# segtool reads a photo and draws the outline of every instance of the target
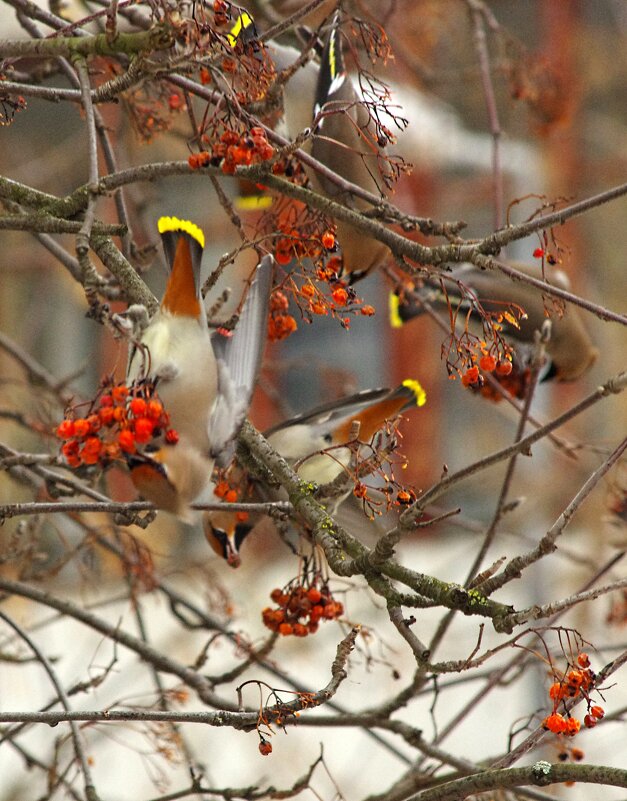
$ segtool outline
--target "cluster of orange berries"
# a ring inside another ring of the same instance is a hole
[[[315,633],[318,629],[320,620],[331,620],[336,619],[344,613],[343,604],[334,600],[326,584],[319,588],[315,584],[307,588],[298,584],[284,590],[277,588],[271,592],[270,597],[278,608],[274,609],[268,607],[263,610],[262,617],[264,625],[272,631],[277,632],[283,636],[293,635],[299,637],[303,637]]]
[[[288,265],[293,259],[300,260],[304,258],[316,258],[320,256],[322,251],[321,246],[326,249],[333,249],[335,245],[335,237],[332,232],[326,231],[320,236],[308,235],[284,224],[281,228],[282,236],[277,239],[275,247],[275,259],[279,265]]]
[[[475,364],[468,368],[462,376],[462,385],[465,387],[479,388],[483,386],[484,380],[480,371],[490,373],[494,373],[498,377],[507,377],[512,373],[513,367],[511,360],[506,358],[497,360],[495,357],[489,354],[485,354],[480,357],[478,365]]]
[[[138,445],[143,445],[163,434],[166,443],[173,445],[179,441],[178,433],[169,426],[169,417],[153,387],[143,382],[130,388],[123,383],[109,387],[92,403],[85,417],[76,417],[72,409],[55,430],[56,436],[63,441],[61,451],[68,465],[73,468],[98,464],[105,467],[123,455],[135,453]]]
[[[237,503],[240,497],[238,490],[234,488],[225,480],[220,480],[215,486],[213,491],[215,496],[222,499],[226,503]],[[247,521],[249,518],[249,512],[239,511],[235,513],[236,520],[243,522]]]
[[[513,363],[510,354],[498,359],[485,352],[478,361],[470,366],[461,376],[462,385],[495,402],[502,400],[502,395],[487,382],[481,371],[492,374],[494,378],[510,396],[521,399],[525,397],[531,374],[529,368],[522,369]]]
[[[289,301],[285,293],[279,290],[276,290],[272,293],[270,302],[268,326],[268,336],[271,341],[279,341],[284,339],[291,335],[298,327],[296,321],[293,316],[287,313],[289,306]]]
[[[192,154],[187,158],[190,168],[196,170],[208,165],[219,166],[225,174],[234,174],[237,166],[247,166],[269,160],[274,154],[274,149],[269,143],[264,129],[260,127],[254,127],[242,134],[232,130],[224,131],[217,142],[211,143],[209,151],[203,151],[197,154]],[[210,140],[207,135],[202,135],[203,142],[209,144]]]
[[[583,720],[585,728],[593,728],[605,715],[604,709],[598,705],[593,705],[588,694],[593,689],[596,677],[591,668],[588,654],[582,652],[577,655],[577,667],[573,667],[565,674],[561,680],[553,683],[549,690],[549,696],[553,703],[553,712],[543,720],[543,727],[555,734],[564,734],[568,736],[573,736],[578,733],[581,727],[581,722],[569,714],[563,715],[557,711],[559,704],[570,698],[575,698],[581,694],[587,702],[587,713]]]

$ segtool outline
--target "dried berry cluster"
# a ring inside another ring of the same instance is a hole
[[[123,383],[109,386],[91,403],[85,416],[77,416],[75,408],[70,409],[55,431],[56,436],[64,441],[61,451],[68,465],[74,469],[82,465],[100,465],[104,467],[126,454],[131,454],[137,451],[137,445],[144,445],[161,436],[171,445],[178,443],[178,434],[170,425],[169,417],[154,388],[145,382],[129,387]]]
[[[552,684],[549,690],[549,695],[553,703],[553,712],[543,720],[542,724],[544,728],[556,734],[564,734],[568,736],[573,736],[578,733],[581,727],[580,720],[570,715],[569,711],[565,709],[565,715],[558,712],[558,707],[568,699],[574,699],[581,695],[586,701],[588,711],[583,720],[585,728],[593,728],[604,716],[605,712],[601,706],[592,704],[589,693],[595,686],[596,674],[591,670],[588,654],[582,652],[577,655],[577,666],[570,669],[557,681]]]
[[[264,129],[260,127],[253,127],[247,132],[241,133],[231,130],[225,130],[217,141],[212,142],[206,134],[202,137],[203,141],[211,145],[210,150],[190,155],[188,161],[190,168],[196,170],[208,165],[219,166],[224,174],[234,174],[237,166],[247,166],[269,160],[274,154],[274,149],[269,143]]]
[[[283,590],[276,588],[271,592],[270,597],[278,608],[274,609],[268,607],[263,610],[262,615],[263,622],[266,627],[284,636],[291,635],[302,637],[315,633],[318,629],[320,620],[331,620],[336,619],[344,613],[343,604],[334,600],[326,584],[319,588],[315,585],[308,587],[296,584]]]

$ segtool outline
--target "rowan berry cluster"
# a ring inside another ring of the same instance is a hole
[[[267,607],[262,612],[262,619],[265,626],[271,630],[284,636],[293,635],[299,637],[304,637],[317,631],[321,620],[331,620],[339,618],[344,612],[343,604],[334,600],[327,586],[323,585],[319,587],[314,584],[308,588],[297,583],[283,590],[276,588],[269,594],[272,600],[278,607],[274,609]]]
[[[196,170],[208,165],[219,166],[224,174],[234,174],[237,166],[247,166],[269,160],[274,154],[274,149],[269,143],[264,129],[260,127],[253,127],[249,131],[242,133],[226,129],[217,141],[212,141],[205,133],[202,138],[204,144],[209,144],[211,150],[189,155],[188,162],[190,168]]]
[[[470,357],[471,365],[461,374],[461,381],[463,386],[495,402],[502,400],[502,395],[491,383],[487,382],[484,374],[489,373],[493,378],[510,396],[520,399],[525,397],[529,383],[531,372],[528,367],[522,367],[514,361],[510,352],[495,356],[488,352],[484,344],[482,344],[480,358],[473,353]]]
[[[83,465],[99,465],[106,468],[113,461],[123,458],[123,454],[135,453],[138,445],[144,445],[159,437],[163,436],[167,444],[173,445],[178,442],[178,433],[170,427],[169,417],[153,386],[145,382],[130,387],[123,383],[104,387],[103,391],[90,405],[85,416],[76,416],[76,409],[69,410],[65,418],[55,429],[56,436],[63,441],[61,451],[69,467],[77,468]]]
[[[590,667],[589,655],[581,651],[577,657],[577,665],[572,667],[557,681],[553,683],[549,689],[549,696],[553,703],[553,712],[543,720],[543,727],[555,734],[564,734],[568,736],[573,736],[578,733],[581,727],[581,721],[573,716],[567,711],[564,715],[557,711],[560,705],[568,699],[573,699],[581,696],[586,700],[587,708],[587,713],[584,717],[583,723],[586,728],[593,728],[604,716],[605,712],[601,706],[592,704],[589,694],[595,684],[596,676]]]
[[[300,261],[305,258],[317,259],[321,257],[324,239],[328,242],[332,240],[331,247],[335,247],[335,236],[330,232],[324,232],[322,236],[304,233],[289,225],[279,223],[279,228],[281,235],[275,242],[275,258],[278,264],[286,266],[294,259]]]
[[[237,503],[240,499],[240,490],[234,487],[227,481],[222,478],[215,486],[213,491],[215,496],[222,499],[223,502],[228,503]],[[245,522],[249,520],[249,512],[238,511],[233,514],[235,514],[235,519],[239,522]]]
[[[289,301],[285,293],[280,290],[275,290],[271,295],[268,324],[268,338],[272,341],[279,341],[284,339],[291,335],[298,327],[296,321],[293,316],[287,313],[289,306]]]

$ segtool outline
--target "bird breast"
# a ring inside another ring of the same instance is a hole
[[[148,356],[139,347],[134,354],[128,370],[128,381],[145,377],[157,380],[157,391],[170,417],[172,426],[181,435],[187,437],[202,450],[208,448],[208,431],[209,419],[217,394],[217,366],[208,330],[204,322],[192,317],[174,316],[160,310],[145,330],[142,339],[142,344],[148,351]]]

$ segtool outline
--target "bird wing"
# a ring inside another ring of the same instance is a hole
[[[213,456],[223,455],[228,445],[236,436],[247,413],[259,373],[267,336],[267,322],[269,299],[272,283],[274,258],[267,254],[258,265],[254,279],[251,285],[238,322],[232,335],[228,337],[217,332],[212,341],[218,365],[218,393],[210,421],[209,430],[210,451]]]
[[[350,396],[321,405],[305,413],[293,417],[266,431],[264,435],[269,439],[280,432],[286,433],[291,428],[309,429],[312,440],[326,439],[336,442],[347,442],[350,424],[354,420],[359,420],[364,430],[360,434],[360,439],[367,441],[385,420],[392,419],[413,405],[424,405],[426,395],[418,382],[408,379],[394,389],[382,388],[365,390]]]

